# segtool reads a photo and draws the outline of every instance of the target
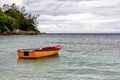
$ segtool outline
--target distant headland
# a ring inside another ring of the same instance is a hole
[[[37,25],[39,24],[37,20],[37,17],[38,19],[39,15],[33,15],[29,13],[26,13],[25,7],[23,6],[24,7],[20,7],[13,3],[12,5],[5,4],[1,7],[0,8],[0,35],[32,35],[41,34],[41,32],[37,29]]]

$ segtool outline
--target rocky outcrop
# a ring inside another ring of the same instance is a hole
[[[25,35],[26,33],[27,32],[19,29],[13,29],[11,32],[11,34],[21,35]]]
[[[12,29],[12,34],[19,35],[35,35],[40,34],[40,31],[36,30],[32,31],[25,31],[18,29],[14,29],[13,31]]]
[[[25,31],[18,29],[14,29],[10,31],[6,31],[2,33],[0,33],[0,35],[35,35],[40,34],[42,33],[38,30],[30,31]]]

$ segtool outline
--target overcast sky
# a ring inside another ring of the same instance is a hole
[[[95,33],[120,33],[120,0],[0,0],[0,5],[5,4],[10,4],[15,3],[20,6],[25,6],[27,11],[33,14],[40,14],[40,16],[38,19],[39,23],[38,28],[39,28],[41,32],[58,33]]]

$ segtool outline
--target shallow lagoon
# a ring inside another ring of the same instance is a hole
[[[120,36],[119,34],[113,35],[106,35],[100,34],[102,35],[98,35],[92,34],[94,35],[84,34],[43,34],[41,35],[20,35],[4,36],[0,36],[0,80],[59,80],[63,79],[68,80],[119,80],[120,78],[120,51]],[[25,48],[35,48],[47,46],[52,45],[58,45],[58,44],[62,46],[63,47],[58,55],[47,57],[35,59],[19,59],[17,56],[16,50],[18,49]]]

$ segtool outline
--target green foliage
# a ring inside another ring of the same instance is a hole
[[[0,32],[9,31],[15,29],[20,29],[26,31],[32,31],[36,29],[36,26],[38,23],[36,19],[37,19],[38,15],[36,15],[32,16],[30,13],[26,13],[25,11],[25,7],[24,6],[20,8],[14,4],[10,5],[4,4],[2,8],[0,8]]]
[[[4,13],[1,9],[0,12],[0,32],[9,31],[14,28],[18,28],[20,26],[18,25],[17,24],[16,19],[13,18],[5,14]]]

